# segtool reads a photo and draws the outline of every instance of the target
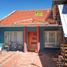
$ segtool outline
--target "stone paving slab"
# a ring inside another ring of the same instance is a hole
[[[42,67],[42,66],[38,53],[30,52],[25,53],[17,51],[18,52],[16,52],[9,58],[5,61],[3,61],[0,65],[0,67]],[[9,51],[8,55],[10,53]]]

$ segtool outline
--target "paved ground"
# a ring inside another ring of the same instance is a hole
[[[2,52],[2,54],[0,54],[0,67],[57,67],[55,62],[53,62],[50,55],[43,53],[37,54],[39,53],[29,52],[25,53],[21,52],[16,51],[18,52]]]
[[[19,52],[6,52],[8,53],[4,52],[0,55],[0,60],[1,58],[0,63],[0,67],[42,67],[39,57],[37,53],[29,52],[25,53]]]

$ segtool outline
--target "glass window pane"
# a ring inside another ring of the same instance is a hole
[[[48,38],[47,35],[48,37],[48,32],[45,32],[45,42],[48,42]]]
[[[55,32],[49,32],[49,42],[51,42],[55,43]]]

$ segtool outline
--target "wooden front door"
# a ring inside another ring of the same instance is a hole
[[[28,51],[36,51],[37,47],[37,32],[28,32]]]

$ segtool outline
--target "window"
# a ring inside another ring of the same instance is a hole
[[[58,37],[59,39],[58,34],[59,36],[59,31],[45,31],[45,47],[57,47],[59,43]]]
[[[31,42],[31,44],[37,44],[37,42]]]
[[[35,36],[38,34],[34,33],[32,34]]]
[[[19,42],[17,43],[22,44],[23,40],[23,32],[21,31],[6,31],[4,34],[4,41],[5,43],[14,42]]]
[[[35,14],[37,16],[43,16],[43,13],[40,11],[36,11]]]
[[[32,40],[37,40],[37,38],[32,38]]]

